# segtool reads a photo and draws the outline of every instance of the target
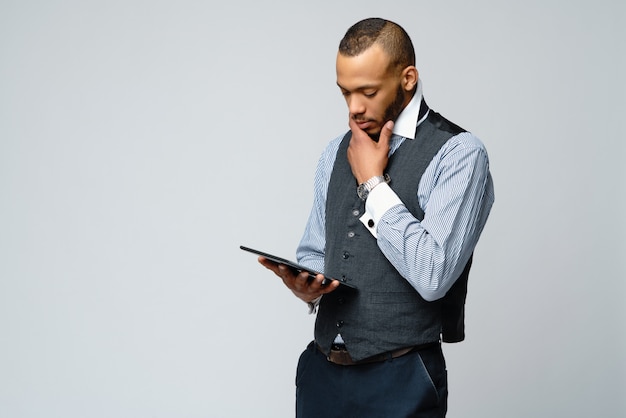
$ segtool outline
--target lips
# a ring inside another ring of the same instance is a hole
[[[357,125],[361,130],[365,130],[371,127],[373,123],[372,121],[356,121]]]

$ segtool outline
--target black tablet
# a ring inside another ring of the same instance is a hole
[[[298,273],[304,271],[308,272],[311,279],[315,278],[317,274],[324,274],[311,269],[281,257],[276,256],[271,254],[240,245],[240,249],[253,253],[257,255],[262,256],[274,262],[279,264],[283,264],[289,267]],[[355,289],[353,285],[347,283],[340,280],[327,277],[326,276],[322,284],[323,285],[327,285],[330,281],[334,280],[338,281],[341,285],[349,287]]]

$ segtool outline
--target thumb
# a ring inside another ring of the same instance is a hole
[[[394,122],[390,120],[386,122],[381,131],[380,137],[380,141],[381,139],[387,143],[389,142],[393,132]]]

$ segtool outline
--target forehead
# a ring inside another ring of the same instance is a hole
[[[338,53],[336,62],[337,84],[346,89],[352,89],[367,85],[380,84],[392,76],[390,69],[390,57],[382,49],[379,45],[375,44],[359,55],[355,56],[346,56]]]

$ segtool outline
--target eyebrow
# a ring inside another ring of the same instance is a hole
[[[357,91],[361,91],[369,89],[379,89],[380,87],[379,85],[369,84],[365,84],[367,85],[360,86],[353,90]],[[339,88],[343,90],[350,91],[350,90],[342,86],[337,82],[338,83],[336,83]]]

